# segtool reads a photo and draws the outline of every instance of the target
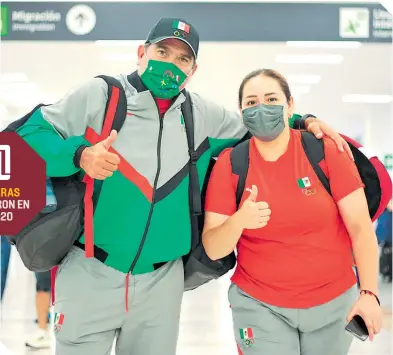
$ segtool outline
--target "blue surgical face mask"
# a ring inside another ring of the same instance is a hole
[[[272,141],[278,137],[285,129],[284,114],[284,106],[280,105],[271,105],[259,104],[259,105],[251,107],[244,109],[242,113],[244,125],[245,125],[251,134],[262,141],[268,142]]]

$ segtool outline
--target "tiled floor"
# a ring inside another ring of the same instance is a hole
[[[213,282],[195,291],[186,293],[184,298],[181,325],[181,331],[178,349],[178,355],[236,355],[235,345],[233,340],[231,319],[227,299],[228,278]],[[0,329],[0,355],[25,355],[29,354],[40,355],[53,355],[53,350],[45,350],[37,351],[29,350],[24,347],[24,340],[35,330],[34,294],[35,280],[33,275],[24,269],[17,258],[12,256],[8,287],[2,308],[2,321]],[[384,323],[385,327],[373,343],[367,342],[354,341],[349,355],[388,355],[392,353],[392,333],[391,329],[392,317],[391,313],[392,305],[392,290],[390,284],[381,283],[381,301],[384,308]],[[4,346],[8,348],[7,352]]]

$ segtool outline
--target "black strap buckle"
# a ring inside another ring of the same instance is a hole
[[[196,165],[198,159],[198,155],[196,151],[189,151],[190,158],[191,162],[192,165]]]

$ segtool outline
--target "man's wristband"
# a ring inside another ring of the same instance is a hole
[[[73,160],[74,164],[77,168],[81,168],[80,163],[82,153],[87,147],[87,145],[81,145],[76,151]]]
[[[360,293],[362,295],[366,294],[371,295],[375,297],[377,301],[379,306],[380,306],[380,301],[377,295],[376,295],[372,292],[368,290],[361,290]]]
[[[303,129],[306,130],[307,128],[306,124],[306,120],[309,118],[313,118],[317,119],[315,118],[317,117],[312,114],[306,114],[302,116],[300,120],[301,120],[301,122],[302,128],[299,129]]]

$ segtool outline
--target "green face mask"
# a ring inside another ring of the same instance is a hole
[[[175,65],[176,64],[171,63],[153,60],[149,60],[146,69],[142,75],[141,74],[141,79],[144,84],[153,94],[156,97],[164,99],[170,99],[174,97],[180,93],[180,88],[188,76]]]

